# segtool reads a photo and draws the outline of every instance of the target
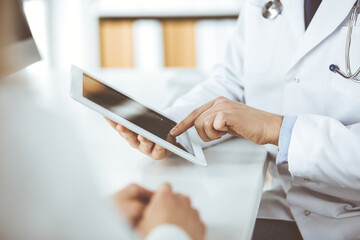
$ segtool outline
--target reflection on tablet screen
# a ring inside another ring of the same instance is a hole
[[[84,73],[83,76],[83,96],[93,102],[105,108],[130,122],[144,129],[162,139],[166,141],[170,131],[177,123],[154,111],[146,107],[132,99]]]

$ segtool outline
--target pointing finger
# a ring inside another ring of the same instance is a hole
[[[170,131],[170,134],[173,136],[178,136],[180,135],[193,126],[196,119],[204,112],[213,106],[215,100],[213,100],[209,102],[196,109],[193,111],[183,120]]]

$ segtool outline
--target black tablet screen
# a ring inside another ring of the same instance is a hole
[[[166,140],[170,131],[177,123],[152,110],[112,88],[84,73],[83,76],[83,96],[93,102],[105,108],[130,122],[144,129],[162,139]]]

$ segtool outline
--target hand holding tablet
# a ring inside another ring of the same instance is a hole
[[[172,154],[173,153],[160,145],[153,142],[138,134],[133,132],[125,127],[107,118],[106,119],[113,128],[129,143],[129,145],[136,149],[155,160],[160,160]],[[172,140],[176,142],[176,138],[172,138],[175,140]]]
[[[109,119],[110,124],[117,129],[120,134],[127,139],[130,144],[154,159],[160,159],[166,157],[172,152],[198,165],[207,166],[207,164],[200,144],[200,140],[194,128],[190,129],[184,133],[190,141],[190,145],[191,149],[184,149],[176,142],[176,138],[169,134],[170,130],[178,124],[166,116],[151,108],[140,103],[125,93],[96,78],[90,74],[77,67],[72,66],[71,96],[76,100],[101,114]]]

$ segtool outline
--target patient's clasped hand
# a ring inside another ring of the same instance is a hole
[[[113,200],[121,215],[125,216],[134,229],[144,238],[148,236],[153,230],[162,225],[168,224],[175,225],[181,228],[194,240],[200,240],[204,239],[205,233],[205,226],[201,220],[198,211],[192,207],[190,199],[186,196],[181,194],[177,194],[173,192],[171,186],[168,184],[162,184],[157,190],[153,192],[135,184],[131,184],[113,196]]]

